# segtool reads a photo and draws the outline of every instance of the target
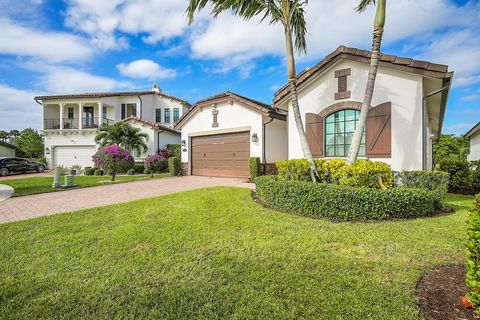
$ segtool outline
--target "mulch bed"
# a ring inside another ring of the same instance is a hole
[[[442,320],[479,319],[474,314],[473,309],[465,308],[460,301],[459,298],[467,293],[467,287],[465,283],[465,265],[457,265],[455,266],[447,266],[435,269],[423,276],[417,285],[417,300],[422,318],[426,320]]]

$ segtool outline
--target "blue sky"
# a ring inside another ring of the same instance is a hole
[[[198,14],[194,25],[188,26],[184,13],[186,0],[54,0],[0,0],[0,126],[0,130],[21,129],[28,127],[41,128],[41,108],[32,99],[34,95],[45,94],[121,90],[149,90],[153,82],[157,82],[163,91],[191,102],[222,91],[229,90],[267,102],[271,101],[274,92],[286,82],[283,35],[280,27],[251,21],[247,22],[226,13],[213,20],[206,11]],[[463,134],[480,120],[480,1],[440,0],[397,0],[388,2],[386,25],[382,52],[446,64],[455,72],[454,87],[451,93],[444,126],[444,133]],[[308,53],[297,58],[298,71],[317,62],[341,44],[366,49],[370,48],[374,9],[358,15],[353,9],[358,1],[348,0],[335,1],[310,0],[307,10],[308,36]]]

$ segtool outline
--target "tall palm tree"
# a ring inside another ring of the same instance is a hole
[[[222,12],[226,10],[231,10],[237,15],[246,20],[248,20],[255,16],[261,15],[261,21],[268,19],[270,24],[282,24],[284,31],[288,71],[288,82],[292,97],[292,109],[304,156],[309,161],[310,167],[310,173],[312,181],[317,181],[318,174],[313,159],[310,148],[308,144],[303,123],[301,117],[298,99],[294,47],[300,53],[306,53],[306,33],[305,8],[309,0],[189,0],[187,11],[189,19],[189,24],[193,22],[195,12],[200,10],[210,3],[212,6],[212,13],[215,18]]]
[[[97,143],[101,146],[114,145],[118,145],[124,148],[131,153],[134,149],[135,150],[140,153],[145,152],[148,148],[146,143],[149,139],[148,134],[141,132],[141,128],[136,128],[125,122],[117,122],[111,125],[105,124],[101,125],[96,134],[95,141]]]
[[[348,164],[354,163],[357,159],[363,133],[369,109],[371,104],[375,83],[380,55],[380,50],[382,38],[384,30],[386,11],[386,0],[378,0],[374,25],[371,57],[368,78],[363,101],[356,129],[350,147],[347,160]],[[364,12],[368,6],[376,4],[376,0],[361,0],[360,5],[356,8],[357,12]]]

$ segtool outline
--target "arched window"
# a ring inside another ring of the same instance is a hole
[[[337,111],[326,117],[325,124],[325,155],[328,157],[346,157],[348,154],[349,148],[352,141],[358,120],[360,111],[351,109]],[[358,156],[365,156],[365,130],[364,130]]]

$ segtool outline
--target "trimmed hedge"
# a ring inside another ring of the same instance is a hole
[[[445,172],[437,171],[407,171],[405,170],[398,173],[395,180],[395,183],[397,187],[423,188],[427,189],[435,193],[437,197],[437,207],[441,207],[441,203],[442,203],[448,191],[449,183],[449,174]]]
[[[131,176],[135,175],[135,170],[134,169],[130,169],[127,171],[127,175]]]
[[[279,181],[275,176],[262,176],[255,179],[257,195],[262,202],[278,210],[316,217],[323,217],[341,220],[360,220],[422,217],[435,210],[436,194],[426,189],[406,188],[394,188],[383,190],[327,184],[318,184],[302,181]]]
[[[176,157],[171,157],[168,159],[168,163],[169,173],[173,176],[180,176],[182,173],[180,159]]]
[[[95,175],[94,174],[96,170],[96,168],[92,167],[85,167],[84,171],[84,175],[89,176]]]
[[[251,157],[249,160],[250,173],[250,177],[251,181],[253,181],[258,177],[262,175],[263,171],[262,165],[259,157]]]
[[[351,165],[347,165],[345,160],[341,159],[332,159],[330,160],[318,159],[314,160],[319,176],[319,182],[326,182],[349,186],[376,188],[380,188],[384,187],[389,188],[393,186],[393,172],[387,163],[381,162],[376,162],[368,160],[361,160],[357,161]],[[305,159],[296,159],[292,160],[282,160],[275,163],[278,170],[278,179],[281,181],[310,181],[309,169],[309,162]]]
[[[142,174],[145,169],[145,167],[143,163],[135,163],[134,166],[135,173]]]
[[[104,175],[104,171],[101,169],[97,169],[94,171],[94,175],[97,176],[102,176]]]
[[[467,229],[468,239],[467,248],[466,283],[470,291],[466,294],[468,298],[477,308],[475,313],[480,314],[480,309],[478,308],[480,305],[480,193],[476,197],[476,203],[470,211],[467,221]]]

